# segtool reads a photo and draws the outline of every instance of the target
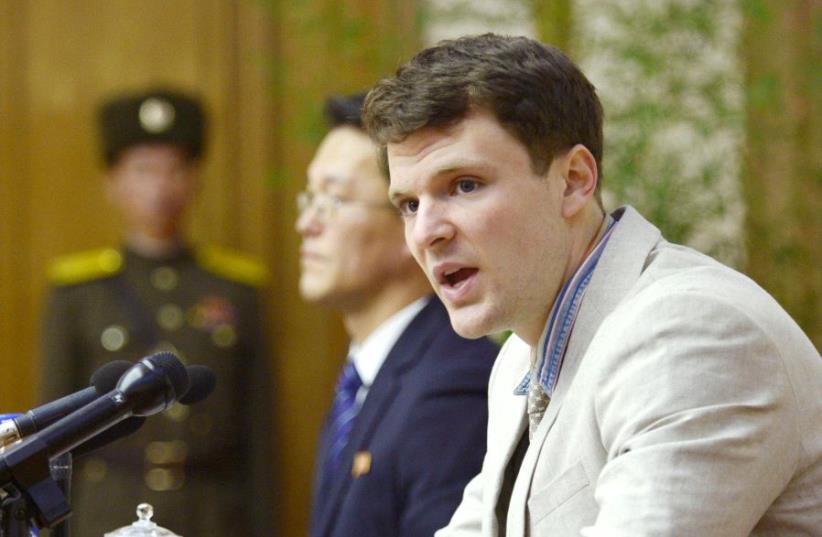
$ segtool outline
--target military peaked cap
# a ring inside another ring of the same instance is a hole
[[[112,165],[121,151],[135,145],[145,143],[168,143],[178,146],[187,151],[190,158],[197,158],[202,154],[204,145],[205,118],[201,103],[196,99],[181,92],[164,89],[156,89],[143,92],[123,94],[108,100],[100,107],[99,116],[100,134],[104,160],[108,165]]]

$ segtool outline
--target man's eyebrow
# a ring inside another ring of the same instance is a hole
[[[325,186],[329,184],[341,184],[346,182],[345,178],[339,175],[333,174],[329,174],[323,176],[320,180],[321,185]]]
[[[485,161],[464,159],[465,160],[458,160],[448,163],[437,169],[434,175],[436,176],[449,175],[462,171],[469,170],[475,171],[482,170],[490,170],[491,166]]]
[[[312,188],[315,190],[320,189],[325,189],[329,187],[329,186],[342,185],[347,182],[346,178],[340,175],[336,174],[324,174],[315,179],[315,184]],[[308,184],[312,183],[309,179]]]
[[[400,199],[405,198],[406,194],[400,190],[392,189],[389,186],[389,200],[393,205],[397,205]]]
[[[432,174],[428,176],[428,181],[435,181],[444,177],[452,176],[461,173],[471,173],[484,172],[489,173],[493,171],[494,167],[490,164],[486,162],[478,160],[469,160],[458,160],[450,162],[435,170]],[[407,197],[407,193],[405,191],[389,186],[389,199],[394,205],[400,199]]]

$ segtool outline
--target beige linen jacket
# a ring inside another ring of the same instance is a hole
[[[658,230],[627,206],[601,258],[583,299],[552,401],[524,457],[509,504],[506,537],[640,537],[801,536],[822,535],[822,360],[817,350],[783,309],[750,279],[693,250],[666,242]],[[526,427],[526,396],[513,394],[529,367],[530,347],[514,336],[502,348],[490,380],[488,446],[481,473],[470,482],[451,521],[436,537],[495,537],[501,534],[495,511],[506,465]]]

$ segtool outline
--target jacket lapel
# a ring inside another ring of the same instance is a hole
[[[429,302],[417,315],[402,334],[390,352],[369,389],[368,394],[358,415],[348,444],[341,455],[340,470],[330,485],[327,496],[323,503],[317,524],[317,535],[329,535],[347,491],[352,482],[352,466],[355,453],[367,448],[381,421],[402,386],[402,377],[425,352],[438,328],[449,321],[445,308],[436,297],[432,297]]]
[[[513,494],[509,511],[509,529],[512,536],[525,535],[525,510],[532,480],[542,447],[556,418],[569,387],[591,341],[605,318],[630,291],[642,273],[649,255],[661,239],[661,233],[630,206],[626,206],[613,213],[619,221],[599,261],[587,288],[575,322],[561,370],[551,401],[536,431],[523,461]]]
[[[492,389],[489,393],[489,405],[490,411],[488,429],[493,435],[493,441],[489,441],[483,470],[488,488],[483,495],[484,513],[483,528],[491,528],[491,535],[497,535],[500,522],[497,518],[497,507],[505,481],[507,467],[527,427],[526,396],[515,394],[515,389],[529,371],[531,347],[512,333],[497,358],[492,376]]]

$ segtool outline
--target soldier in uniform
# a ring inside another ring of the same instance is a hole
[[[50,290],[42,337],[43,359],[42,398],[47,401],[87,386],[90,375],[105,362],[118,359],[134,360],[162,349],[174,352],[185,362],[206,364],[217,374],[217,387],[207,400],[190,407],[178,405],[151,419],[135,434],[74,462],[72,529],[77,537],[96,537],[132,521],[137,504],[145,501],[155,506],[155,521],[186,537],[232,536],[271,537],[271,476],[270,377],[260,331],[259,287],[265,278],[265,268],[255,260],[221,248],[191,245],[182,237],[182,216],[193,199],[204,142],[204,114],[198,101],[178,92],[161,90],[120,96],[105,103],[99,114],[108,197],[123,215],[125,230],[123,246],[69,255],[55,260],[49,270]]]

